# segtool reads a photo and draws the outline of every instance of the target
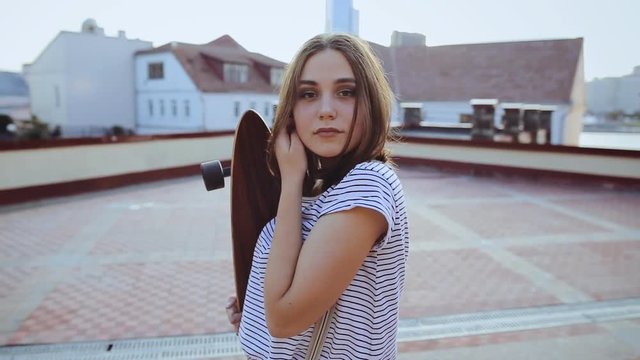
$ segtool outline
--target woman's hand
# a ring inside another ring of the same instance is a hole
[[[275,147],[275,152],[279,168],[282,181],[303,181],[307,169],[307,160],[304,146],[296,131],[294,130],[289,134],[285,129],[277,135]]]
[[[226,311],[230,324],[234,326],[235,332],[238,333],[242,313],[238,310],[237,299],[234,295],[228,298],[228,303],[226,306]]]

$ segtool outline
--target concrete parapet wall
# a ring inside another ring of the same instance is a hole
[[[232,156],[233,132],[220,133],[171,135],[111,141],[77,140],[74,144],[60,140],[38,145],[0,146],[0,205],[111,188],[130,184],[182,176],[199,174],[199,163],[211,160],[220,160],[229,165]],[[564,146],[544,146],[521,144],[504,144],[476,141],[407,137],[401,142],[391,144],[392,155],[401,163],[415,163],[447,168],[475,169],[530,175],[552,175],[556,177],[595,180],[602,183],[617,183],[640,187],[640,151],[580,148]]]
[[[541,171],[572,175],[587,175],[616,178],[635,179],[640,183],[640,151],[635,157],[629,156],[635,151],[622,151],[618,153],[612,150],[589,149],[589,151],[582,151],[575,147],[575,152],[565,151],[552,151],[553,147],[548,147],[549,151],[534,151],[529,147],[523,146],[520,150],[517,146],[503,147],[461,146],[460,144],[424,143],[403,142],[392,144],[392,154],[399,158],[423,159],[426,163],[430,161],[455,163],[519,169],[525,169],[531,172]]]

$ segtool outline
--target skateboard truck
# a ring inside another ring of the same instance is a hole
[[[224,168],[219,160],[214,160],[212,161],[204,162],[200,164],[201,171],[204,183],[207,191],[211,191],[225,187],[224,178],[230,176],[231,169],[230,167]]]

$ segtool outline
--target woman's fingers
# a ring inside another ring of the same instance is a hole
[[[228,298],[228,302],[225,308],[226,310],[227,316],[230,323],[234,328],[237,334],[242,314],[239,310],[237,304],[237,298],[232,296]]]
[[[301,140],[296,131],[295,131],[291,133],[290,140],[290,147],[291,151],[302,152],[304,151],[304,147]]]
[[[230,296],[228,299],[228,304],[227,302],[226,309],[228,309],[234,307],[236,307],[237,303],[237,298],[234,296]]]

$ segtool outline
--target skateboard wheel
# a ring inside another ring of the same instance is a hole
[[[205,162],[200,164],[203,180],[207,191],[209,191],[224,188],[224,170],[221,164],[218,160],[211,161]]]

